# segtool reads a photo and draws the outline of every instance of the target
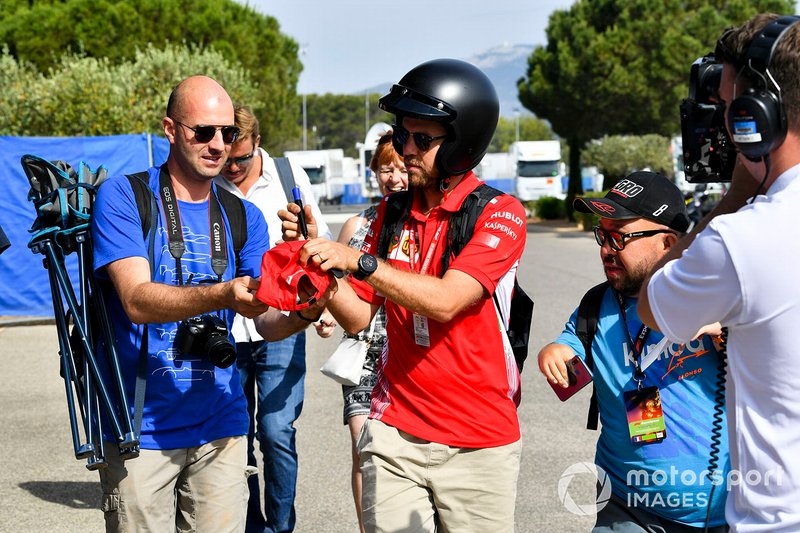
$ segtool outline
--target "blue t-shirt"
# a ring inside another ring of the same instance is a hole
[[[706,474],[711,446],[711,435],[719,357],[710,338],[705,336],[686,345],[668,344],[662,353],[645,371],[643,387],[658,386],[666,427],[666,438],[658,444],[632,444],[622,392],[636,389],[631,348],[616,296],[612,290],[607,290],[601,304],[597,330],[592,346],[594,365],[593,373],[602,427],[597,444],[595,461],[610,477],[613,492],[625,500],[628,505],[694,527],[703,527],[712,484]],[[576,334],[577,308],[556,342],[570,346],[576,354],[585,360],[585,349]],[[724,482],[714,490],[710,525],[724,525],[724,512],[727,487]],[[729,470],[727,426],[722,416],[721,447],[718,476],[711,479],[725,481]],[[636,311],[636,298],[625,298],[627,326],[631,339],[636,339],[642,324]],[[663,339],[663,334],[650,330],[642,358]]]
[[[172,449],[198,446],[220,438],[247,434],[249,423],[244,396],[235,364],[225,369],[217,368],[200,354],[180,354],[172,346],[179,323],[148,324],[148,349],[147,382],[141,429],[140,446],[146,449]],[[103,267],[116,260],[136,256],[148,258],[148,248],[143,238],[141,221],[131,185],[126,176],[117,176],[107,180],[99,189],[94,206],[91,226],[94,245],[94,269],[99,277],[106,277]],[[218,280],[211,266],[208,201],[197,203],[177,201],[186,249],[181,259],[184,284],[192,274],[192,284]],[[136,375],[141,342],[145,326],[133,324],[128,318],[115,291],[110,289],[105,296],[114,329],[129,406],[133,414]],[[240,255],[239,275],[259,276],[262,256],[269,247],[267,228],[263,215],[253,204],[244,201],[249,235]],[[178,286],[175,258],[170,255],[160,198],[158,225],[154,235],[154,281]],[[228,262],[223,281],[236,277],[236,260],[227,216],[222,208],[226,229]],[[149,185],[158,192],[159,167],[148,169]],[[229,332],[234,316],[233,310],[221,310],[213,313],[226,322]]]

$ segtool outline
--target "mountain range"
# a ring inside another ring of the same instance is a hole
[[[496,89],[500,103],[500,114],[511,119],[516,112],[523,113],[529,113],[518,100],[517,80],[525,75],[527,68],[527,61],[534,49],[534,45],[504,43],[468,58],[463,59],[478,67],[489,77]],[[371,93],[386,94],[394,82],[387,82],[365,89]],[[364,90],[362,90],[355,94],[364,94]]]

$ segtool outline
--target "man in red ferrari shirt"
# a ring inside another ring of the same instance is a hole
[[[457,256],[448,253],[446,271],[441,258],[448,247],[448,221],[472,190],[482,184],[471,171],[480,161],[494,133],[498,117],[498,100],[492,84],[480,70],[462,61],[443,59],[426,62],[409,71],[380,101],[381,108],[396,115],[393,142],[408,170],[410,201],[405,203],[399,239],[393,240],[385,260],[375,258],[389,196],[384,199],[361,252],[325,239],[313,239],[304,246],[301,258],[328,268],[352,272],[347,281],[340,280],[338,293],[328,308],[347,331],[360,332],[383,303],[387,314],[387,340],[378,367],[378,383],[373,391],[371,413],[358,441],[363,477],[363,508],[366,531],[513,531],[516,490],[520,453],[520,433],[516,407],[519,396],[519,374],[506,336],[503,316],[507,317],[516,272],[526,241],[525,209],[515,198],[502,194],[492,199],[478,218],[471,238]],[[284,213],[284,239],[297,238],[297,210]]]

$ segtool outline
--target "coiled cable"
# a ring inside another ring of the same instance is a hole
[[[719,364],[716,379],[714,401],[714,411],[712,425],[710,450],[707,474],[711,483],[711,489],[709,497],[706,515],[704,533],[708,532],[710,517],[715,488],[725,480],[714,481],[714,477],[719,465],[722,436],[723,417],[725,416],[725,401],[726,397],[725,390],[727,371],[727,347],[728,329],[723,326],[718,350]]]

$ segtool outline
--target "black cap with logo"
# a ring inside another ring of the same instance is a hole
[[[690,223],[684,198],[681,192],[671,181],[661,174],[647,171],[639,171],[630,174],[617,183],[603,198],[575,198],[573,206],[577,211],[585,213],[593,212],[603,218],[618,219],[644,218],[664,225],[679,232],[686,232]]]

